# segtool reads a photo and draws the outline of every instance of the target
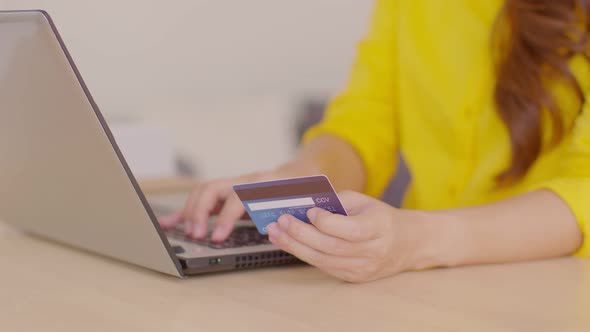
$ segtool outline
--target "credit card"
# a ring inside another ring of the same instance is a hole
[[[333,213],[343,215],[347,214],[328,178],[323,175],[269,181],[234,185],[234,189],[244,206],[248,214],[261,234],[267,234],[266,226],[275,221],[283,214],[289,214],[305,222],[311,223],[307,217],[307,211],[315,206]]]

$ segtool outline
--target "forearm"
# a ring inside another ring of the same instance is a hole
[[[335,187],[337,191],[347,190],[364,191],[366,173],[363,162],[352,146],[336,136],[330,135],[321,135],[314,138],[302,146],[295,158],[290,162],[279,168],[291,174],[301,175],[320,174],[324,174],[328,176]]]
[[[423,233],[426,237],[413,242],[419,243],[411,268],[420,268],[438,266],[455,266],[473,264],[500,263],[548,258],[572,254],[582,244],[582,233],[571,210],[561,198],[551,191],[543,190],[522,195],[496,203],[473,207],[430,212],[416,212],[420,219],[413,233]]]

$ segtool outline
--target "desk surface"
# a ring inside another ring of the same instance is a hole
[[[310,267],[270,268],[197,277],[181,280],[21,234],[0,224],[0,322],[4,331],[241,331],[331,331],[590,331],[590,261],[571,258],[522,264],[446,269],[407,273],[388,279],[361,285],[342,283]]]

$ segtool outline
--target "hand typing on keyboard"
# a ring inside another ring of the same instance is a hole
[[[197,185],[190,195],[183,210],[176,212],[164,217],[159,218],[160,225],[166,229],[171,229],[184,222],[184,233],[187,238],[202,240],[210,238],[211,242],[223,243],[228,240],[237,220],[241,219],[245,214],[245,208],[232,188],[234,184],[251,182],[264,181],[307,175],[311,175],[299,169],[300,165],[296,167],[283,167],[274,171],[261,172],[243,176],[212,181]],[[214,215],[218,215],[214,230],[210,233],[209,226],[209,218]]]
[[[254,226],[245,226],[241,227],[237,227],[230,235],[227,239],[222,242],[209,241],[208,237],[204,239],[194,239],[193,237],[186,235],[183,229],[181,228],[170,229],[166,231],[167,235],[173,238],[210,247],[216,249],[232,248],[265,244],[269,244],[270,243],[267,236],[261,235]]]

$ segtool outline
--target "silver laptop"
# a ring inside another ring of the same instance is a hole
[[[180,230],[164,231],[160,228],[154,213],[127,165],[106,123],[75,66],[49,15],[43,11],[0,11],[0,219],[32,234],[175,276],[297,263],[294,257],[279,250],[258,233],[251,224],[239,226],[224,244],[189,240]]]

